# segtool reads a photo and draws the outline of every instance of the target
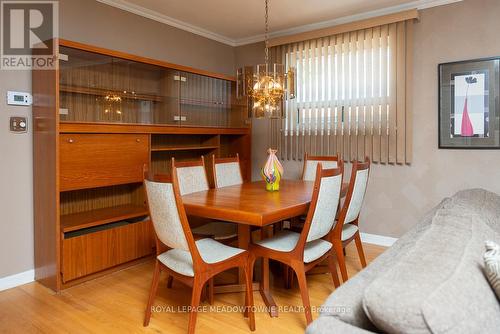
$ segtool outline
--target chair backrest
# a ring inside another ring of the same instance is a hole
[[[310,156],[305,152],[304,159],[304,163],[302,177],[303,181],[315,181],[316,176],[315,174],[318,163],[322,163],[322,168],[326,169],[330,169],[339,167],[339,160],[338,156]]]
[[[234,185],[238,185],[243,183],[239,159],[239,155],[237,153],[236,157],[226,158],[215,158],[214,154],[212,157],[213,170],[213,174],[215,186],[217,188],[225,187]]]
[[[344,224],[350,223],[358,219],[362,206],[365,195],[369,177],[370,165],[370,159],[367,157],[364,162],[360,162],[356,161],[353,163],[349,186],[345,201],[338,220]]]
[[[334,225],[340,198],[342,179],[341,168],[326,169],[322,169],[322,165],[320,162],[316,168],[316,176],[314,190],[303,233],[307,233],[307,242],[319,239],[331,232]]]
[[[191,161],[176,162],[174,158],[172,158],[172,169],[176,169],[177,179],[181,196],[195,192],[209,190],[209,185],[205,168],[203,155],[200,159],[201,160]]]
[[[182,224],[175,196],[174,188],[172,183],[158,182],[144,180],[150,216],[156,234],[159,240],[168,247],[182,250],[189,251],[188,242]]]

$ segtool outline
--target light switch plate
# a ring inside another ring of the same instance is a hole
[[[10,117],[10,130],[11,132],[20,133],[26,133],[27,131],[27,118],[25,117]]]

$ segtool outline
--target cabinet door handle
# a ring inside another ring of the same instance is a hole
[[[137,143],[140,143],[141,141],[138,137],[136,140]]]
[[[68,143],[72,144],[70,143],[74,143],[74,140],[70,138],[71,139],[66,140],[68,141]]]

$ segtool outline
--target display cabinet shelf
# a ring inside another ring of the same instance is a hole
[[[164,101],[165,97],[142,93],[138,93],[134,91],[119,91],[93,87],[70,86],[68,85],[60,85],[60,91],[66,93],[84,94],[89,95],[101,96],[105,96],[112,95],[117,96],[123,99],[138,100],[151,101],[160,102]]]
[[[168,151],[178,151],[199,150],[210,150],[217,149],[220,147],[216,145],[207,145],[205,146],[181,146],[163,147],[159,147],[151,148],[152,153],[153,152]]]
[[[61,231],[65,233],[78,230],[97,226],[115,222],[128,219],[136,218],[148,215],[148,212],[145,206],[130,204],[126,205],[122,205],[100,209],[86,211],[77,213],[62,215],[61,218]]]

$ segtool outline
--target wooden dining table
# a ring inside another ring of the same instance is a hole
[[[238,224],[238,248],[247,249],[251,240],[251,225],[262,229],[262,237],[268,237],[272,235],[272,231],[269,227],[276,223],[306,214],[311,201],[314,182],[299,180],[281,180],[279,191],[272,192],[266,191],[264,181],[250,182],[228,187],[210,189],[206,191],[197,192],[182,196],[183,203],[187,215],[231,222]],[[272,318],[278,316],[277,308],[269,289],[269,259],[262,259],[262,278],[259,285],[259,290]],[[244,276],[240,272],[238,285],[233,286],[234,290],[229,287],[222,288],[219,292],[240,291],[244,288]],[[346,194],[348,185],[344,183],[342,187],[342,195]]]

